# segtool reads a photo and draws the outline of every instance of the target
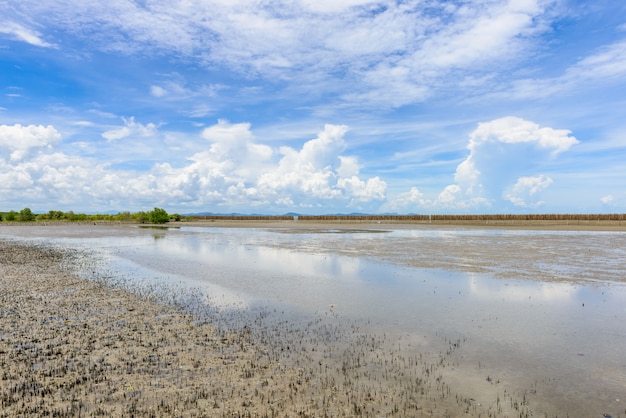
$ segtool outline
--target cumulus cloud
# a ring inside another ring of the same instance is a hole
[[[192,164],[180,170],[168,169],[179,181],[171,185],[180,188],[185,185],[194,185],[199,196],[206,196],[219,202],[230,201],[254,206],[269,205],[307,207],[319,199],[328,200],[366,202],[383,199],[387,183],[376,177],[365,180],[358,178],[358,161],[353,156],[345,156],[346,144],[343,138],[349,128],[339,125],[326,125],[316,138],[306,141],[300,149],[282,147],[277,151],[266,145],[256,143],[248,123],[233,124],[225,120],[219,120],[217,124],[203,130],[202,137],[211,143],[208,151],[196,154],[191,158]]]
[[[226,120],[220,119],[217,124],[203,130],[202,136],[206,139],[218,143],[236,145],[243,143],[253,138],[253,136],[250,130],[250,124],[248,123],[231,124]]]
[[[484,143],[492,142],[498,142],[506,144],[531,143],[535,144],[539,147],[551,151],[553,155],[565,151],[578,142],[574,137],[569,136],[571,131],[562,129],[558,130],[551,128],[543,128],[533,122],[527,121],[520,118],[510,116],[479,124],[477,129],[470,136],[470,141],[468,145],[468,149],[473,152]]]
[[[28,171],[13,164],[9,165],[4,160],[0,159],[0,190],[2,190],[4,199],[7,199],[8,196],[16,190],[24,190],[31,186],[34,182]]]
[[[532,177],[520,177],[510,191],[505,193],[505,198],[510,201],[516,206],[523,207],[537,207],[544,203],[536,200],[538,194],[552,184],[553,180],[549,177],[542,175],[538,176]]]
[[[279,208],[290,210],[315,206],[321,198],[327,207],[343,208],[353,204],[364,205],[384,199],[387,184],[378,177],[362,178],[359,174],[359,161],[353,156],[345,155],[347,145],[343,139],[348,127],[328,124],[315,138],[304,142],[300,148],[282,147],[277,150],[256,141],[249,123],[232,123],[220,119],[217,123],[198,132],[198,137],[206,141],[205,149],[189,155],[186,163],[175,167],[165,161],[154,164],[148,171],[128,171],[84,157],[66,155],[55,148],[61,137],[53,126],[0,126],[0,185],[5,203],[24,202],[25,198],[51,205],[64,205],[76,210],[79,202],[89,202],[91,206],[132,209],[155,205],[196,208],[210,207],[214,209],[221,207],[231,210],[245,210],[256,207],[270,212]],[[142,125],[129,118],[124,127],[109,133],[109,139],[153,133],[156,128]]]
[[[420,199],[420,204],[423,208],[435,211],[471,211],[483,208],[487,208],[490,206],[490,202],[486,199],[482,197],[469,195],[457,184],[452,184],[447,186],[437,195],[435,199]]]
[[[259,185],[262,189],[275,194],[278,199],[281,194],[293,195],[303,195],[312,198],[330,199],[343,197],[341,189],[335,187],[337,180],[337,169],[342,165],[339,155],[346,147],[343,136],[347,131],[347,126],[326,125],[323,131],[314,139],[307,141],[299,151],[289,147],[280,148],[281,157],[277,167],[263,174],[259,180]]]
[[[61,135],[53,126],[33,125],[24,126],[17,124],[12,126],[6,125],[0,125],[0,149],[1,155],[6,159],[7,155],[11,161],[19,161],[23,159],[33,152],[38,149],[49,149],[61,140]]]
[[[378,176],[368,179],[366,182],[355,176],[348,178],[340,178],[338,181],[337,186],[345,190],[348,196],[352,196],[355,201],[362,202],[368,202],[372,200],[381,200],[385,198],[385,193],[387,186],[386,182],[382,181]]]
[[[388,202],[385,203],[381,209],[385,212],[410,212],[415,211],[418,207],[423,206],[424,200],[424,194],[415,187],[413,187],[407,192],[401,193],[394,197]]]
[[[240,181],[251,181],[265,168],[274,153],[271,147],[254,142],[254,137],[250,129],[250,123],[232,124],[225,120],[219,120],[217,124],[203,130],[202,137],[211,142],[209,152],[197,154],[193,159],[220,162],[224,167],[228,167],[232,177]]]
[[[116,141],[130,136],[147,137],[156,135],[158,131],[158,126],[152,123],[144,125],[135,121],[134,116],[129,118],[122,118],[124,125],[123,127],[112,129],[102,133],[102,137],[109,141]]]
[[[305,142],[299,151],[290,147],[283,147],[279,150],[282,155],[277,167],[264,173],[259,179],[259,189],[274,196],[277,202],[285,196],[290,196],[292,200],[309,203],[319,199],[325,200],[344,199],[361,202],[367,202],[384,198],[387,184],[376,176],[365,181],[358,178],[358,164],[355,158],[340,155],[346,148],[346,144],[343,138],[348,128],[342,125],[326,125],[323,131],[315,138]]]
[[[535,195],[538,190],[532,187],[531,182],[536,187],[541,185],[543,189],[552,182],[543,177],[527,176],[543,162],[567,150],[579,141],[567,130],[541,127],[536,123],[515,117],[506,117],[481,124],[471,134],[467,148],[470,152],[466,159],[458,165],[455,175],[456,183],[468,199],[475,198],[484,198],[488,200],[498,199],[505,193],[505,189],[511,188],[507,199],[517,204],[523,202],[517,198],[523,190],[527,192],[526,199]],[[531,204],[523,199],[525,205]]]
[[[477,128],[470,134],[467,148],[470,154],[457,166],[454,177],[455,183],[447,186],[434,198],[424,198],[417,193],[417,189],[398,196],[397,202],[388,207],[411,207],[410,203],[415,204],[412,209],[423,208],[435,210],[487,210],[501,199],[509,202],[518,207],[535,208],[543,203],[540,199],[542,194],[553,182],[552,178],[540,172],[544,163],[556,158],[579,141],[567,130],[542,127],[535,123],[516,117],[504,117],[492,121],[478,124]]]
[[[437,202],[445,206],[449,205],[456,202],[459,195],[462,189],[457,185],[450,185],[445,187],[443,191],[438,195]]]

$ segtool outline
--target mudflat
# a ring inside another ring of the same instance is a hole
[[[362,334],[355,325],[340,325],[330,311],[301,329],[286,323],[264,324],[262,315],[236,329],[224,330],[214,326],[210,317],[199,318],[159,300],[120,289],[103,282],[81,279],[75,274],[77,264],[82,271],[97,270],[97,266],[79,251],[49,247],[41,244],[0,239],[0,417],[27,416],[130,416],[235,417],[309,416],[445,416],[453,411],[467,411],[479,417],[497,409],[453,392],[442,379],[442,370],[450,361],[460,341],[439,341],[437,347],[407,356],[399,349],[401,342]]]
[[[527,392],[501,391],[490,378],[478,375],[462,384],[450,385],[459,362],[458,353],[466,341],[443,338],[439,340],[405,340],[401,335],[370,335],[356,324],[342,323],[331,308],[306,324],[269,323],[262,313],[255,317],[242,317],[238,327],[219,327],[219,315],[233,315],[225,310],[198,316],[181,306],[173,306],[161,298],[118,288],[88,253],[29,240],[0,239],[0,417],[25,416],[311,416],[531,416],[533,412]],[[612,235],[610,249],[604,243],[605,236],[583,233],[591,227],[568,229],[583,235],[559,234],[560,227],[537,226],[556,233],[548,239],[538,239],[531,234],[511,239],[508,234],[483,236],[475,225],[449,225],[435,235],[421,234],[408,245],[405,237],[386,236],[383,247],[365,239],[347,248],[344,240],[324,240],[324,245],[314,248],[314,236],[300,250],[292,241],[289,249],[372,258],[419,267],[476,272],[544,281],[626,281],[625,234]],[[172,223],[168,227],[192,226],[264,228],[287,234],[344,234],[401,229],[429,230],[429,226],[408,224],[285,222],[226,222]],[[73,237],[87,237],[103,233],[102,226],[78,225],[34,225],[20,228],[20,236],[29,238],[63,234]],[[447,239],[445,228],[469,228],[468,240]],[[118,234],[137,234],[137,227],[109,225]],[[567,271],[545,269],[550,265],[567,266]],[[471,381],[472,391],[463,390]]]
[[[331,227],[346,229],[362,226],[369,228],[384,228],[403,229],[426,228],[477,228],[500,229],[542,230],[601,231],[626,231],[626,221],[621,220],[489,220],[445,221],[441,220],[431,221],[393,221],[351,220],[345,218],[338,220],[259,220],[213,219],[205,220],[199,219],[171,224],[223,227],[256,228],[261,227],[319,229],[323,229]]]
[[[81,254],[45,247],[0,241],[0,416],[219,416],[245,410],[257,411],[252,405],[253,393],[275,394],[274,400],[286,396],[287,389],[298,377],[297,370],[261,362],[257,359],[245,332],[234,334],[222,333],[209,324],[197,324],[191,316],[171,307],[101,283],[79,279],[66,268]]]
[[[286,221],[282,222],[235,221],[192,222],[188,225],[228,228],[263,228],[285,233],[299,233],[312,234],[323,233],[344,234],[393,230],[411,230],[416,232],[416,238],[408,240],[405,236],[397,237],[386,237],[382,246],[378,242],[354,241],[348,247],[341,239],[335,242],[325,240],[323,245],[316,246],[314,240],[306,240],[306,248],[299,248],[290,243],[292,249],[370,258],[415,267],[490,274],[496,277],[549,282],[599,282],[603,281],[626,282],[626,233],[626,223],[619,221],[581,221],[577,223],[569,222],[540,221],[487,223],[479,222],[425,224],[421,223],[333,222]],[[465,231],[464,239],[458,239],[458,231]],[[482,234],[483,231],[497,231],[498,234]],[[516,234],[515,231],[531,231],[527,234]],[[434,236],[426,233],[433,230],[438,231]],[[607,246],[607,235],[613,233]],[[531,232],[537,231],[542,233],[537,235]]]

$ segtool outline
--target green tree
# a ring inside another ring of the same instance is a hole
[[[30,208],[25,208],[20,211],[18,218],[19,221],[26,222],[30,222],[35,220],[36,216],[31,210]]]
[[[8,212],[5,217],[6,221],[15,221],[17,218],[17,212],[13,210],[12,210]]]
[[[164,209],[155,207],[150,213],[150,222],[152,223],[161,224],[169,222],[169,215]]]
[[[64,215],[64,214],[62,211],[50,210],[48,214],[48,219],[53,220],[59,220],[63,219]]]
[[[133,216],[136,222],[141,223],[145,223],[150,222],[150,215],[149,213],[144,211],[139,211],[141,212],[134,213]]]
[[[130,221],[133,219],[131,213],[127,211],[123,212],[120,212],[116,215],[114,216],[114,220],[123,221]]]
[[[73,213],[73,218],[72,216],[73,221],[77,221],[77,222],[90,220],[89,219],[89,217],[87,214],[81,213],[75,214],[77,213]]]

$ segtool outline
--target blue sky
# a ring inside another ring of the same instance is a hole
[[[0,211],[28,207],[35,211],[64,210],[95,212],[164,208],[170,212],[304,213],[621,213],[626,212],[626,2],[611,0],[482,0],[470,1],[258,0],[112,0],[0,1]]]

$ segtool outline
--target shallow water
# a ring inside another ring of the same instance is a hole
[[[138,279],[203,289],[217,305],[248,309],[266,306],[299,318],[329,311],[345,319],[367,323],[371,332],[410,336],[439,336],[464,342],[456,354],[454,369],[446,371],[446,378],[459,392],[478,399],[490,390],[529,395],[534,414],[554,416],[626,416],[626,291],[624,262],[615,259],[626,252],[625,233],[592,232],[516,231],[463,229],[344,230],[280,230],[190,227],[155,229],[94,227],[87,235],[76,227],[54,228],[0,229],[0,236],[29,238],[97,250],[110,259],[110,268]],[[416,267],[419,259],[428,259],[425,265],[445,268]],[[466,262],[466,271],[458,266]]]

